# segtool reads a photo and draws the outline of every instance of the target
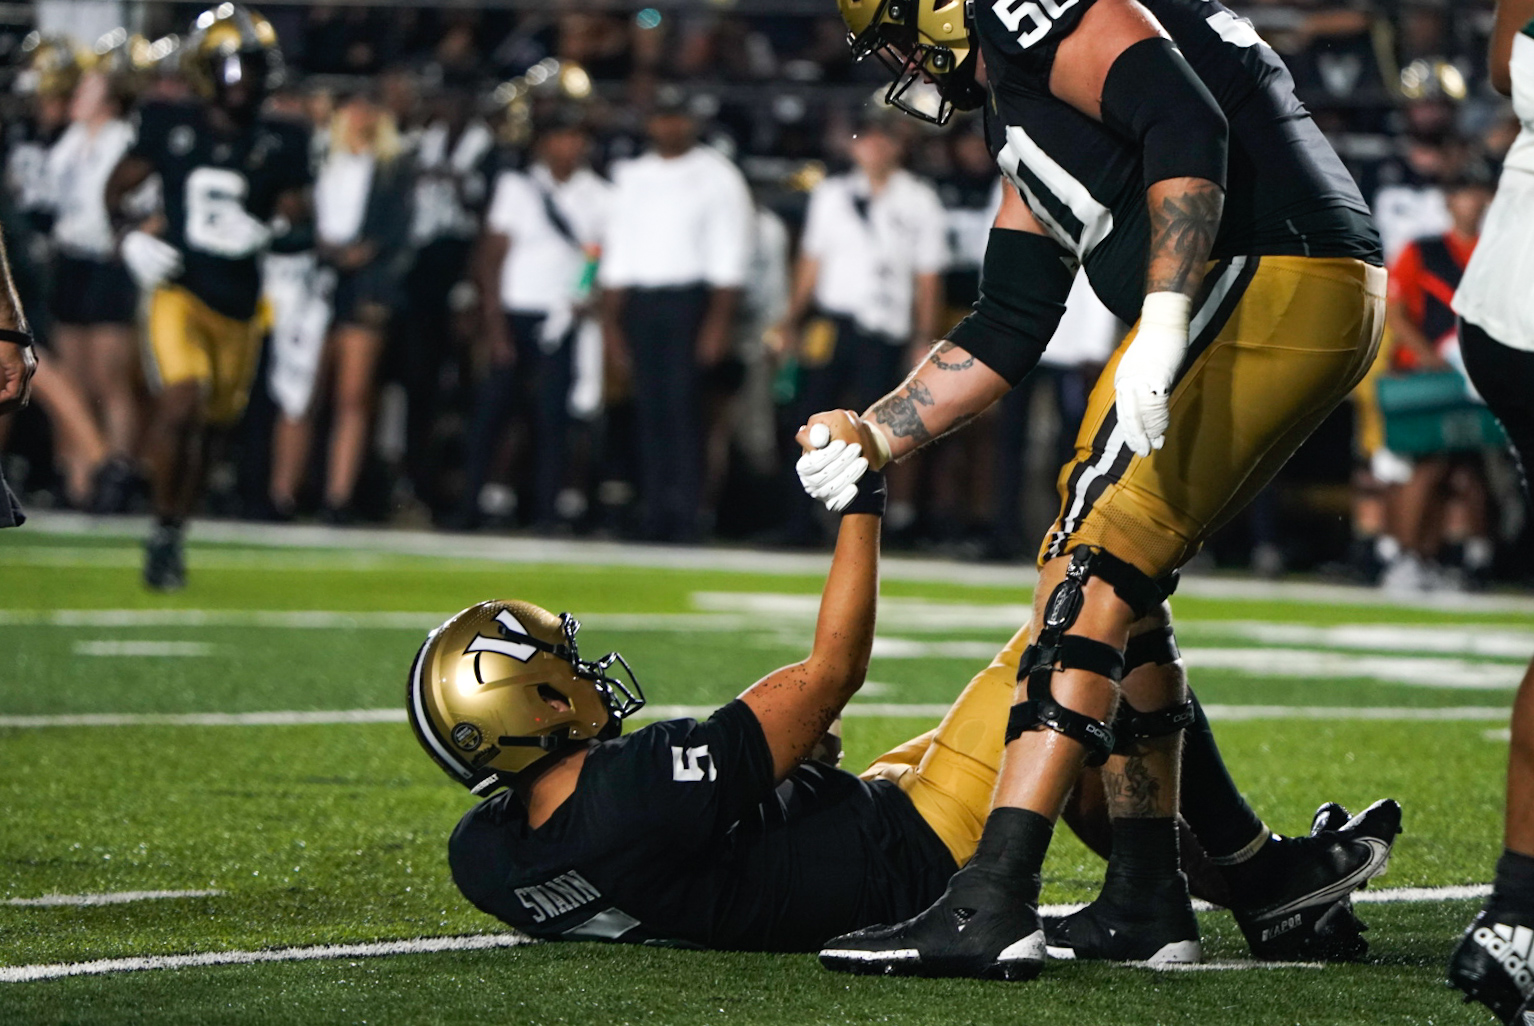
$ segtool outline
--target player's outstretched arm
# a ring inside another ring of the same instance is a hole
[[[32,378],[36,368],[36,358],[32,348],[30,332],[12,278],[3,239],[0,239],[0,414],[24,407],[29,399]]]
[[[1490,42],[1489,63],[1489,77],[1494,88],[1504,96],[1512,96],[1511,56],[1514,39],[1519,32],[1534,19],[1534,0],[1498,0],[1494,28]]]
[[[866,509],[870,512],[848,512],[842,518],[832,563],[822,595],[812,651],[806,659],[768,674],[740,696],[760,722],[772,753],[776,780],[781,780],[808,756],[865,680],[873,640],[877,602],[879,546],[882,509],[882,480],[874,495],[874,477],[865,477],[850,509]]]

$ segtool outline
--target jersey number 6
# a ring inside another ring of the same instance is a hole
[[[258,222],[248,214],[244,206],[249,186],[243,175],[228,168],[198,167],[187,176],[185,188],[186,208],[185,240],[190,248],[228,259],[239,259],[249,256],[264,243]]]

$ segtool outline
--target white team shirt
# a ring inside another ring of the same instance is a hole
[[[504,172],[498,179],[487,218],[487,230],[509,237],[509,248],[501,270],[500,298],[503,310],[545,314],[571,306],[586,263],[585,247],[599,247],[607,230],[613,186],[587,168],[578,169],[567,181],[558,183],[544,165],[536,164],[526,172]],[[545,196],[575,235],[575,241],[566,238],[549,215]]]
[[[477,205],[483,202],[487,185],[478,167],[495,143],[490,131],[481,121],[466,125],[450,153],[447,146],[449,131],[446,123],[433,123],[422,132],[416,150],[416,166],[423,174],[416,184],[413,197],[411,240],[417,247],[443,237],[473,239],[479,228],[474,214],[463,204]],[[443,172],[452,173],[458,182],[439,175]]]
[[[332,150],[321,166],[314,185],[314,206],[316,231],[321,241],[334,246],[345,246],[356,240],[362,231],[376,163],[374,156],[367,152],[355,154]]]
[[[104,198],[105,183],[120,159],[133,143],[136,132],[126,120],[114,119],[103,123],[93,135],[83,123],[72,123],[47,154],[44,178],[51,193],[49,200],[57,214],[52,235],[63,253],[99,260],[112,258],[115,248],[115,242]]]
[[[1514,39],[1511,61],[1514,109],[1523,126],[1505,160],[1496,195],[1486,217],[1481,235],[1454,298],[1453,308],[1462,318],[1486,331],[1494,339],[1512,348],[1534,353],[1534,38],[1521,32]]]
[[[664,159],[654,152],[615,165],[612,215],[604,244],[600,281],[609,288],[664,288],[703,284],[718,288],[738,288],[744,285],[751,256],[754,207],[744,176],[726,156],[701,143],[677,158]]]
[[[911,337],[916,275],[944,271],[948,254],[947,216],[933,187],[906,171],[896,170],[876,197],[866,176],[858,172],[827,178],[811,193],[801,251],[820,262],[815,294],[817,306],[826,312],[851,318],[861,328],[902,344]]]

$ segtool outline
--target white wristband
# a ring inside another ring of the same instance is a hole
[[[1191,298],[1181,293],[1168,291],[1151,292],[1145,296],[1142,306],[1140,325],[1142,331],[1147,328],[1162,329],[1175,332],[1185,337],[1188,333],[1191,310]]]
[[[870,464],[874,470],[881,470],[891,461],[892,455],[891,448],[888,440],[880,429],[874,423],[864,420],[868,428],[868,440],[874,450],[874,459],[870,459]]]

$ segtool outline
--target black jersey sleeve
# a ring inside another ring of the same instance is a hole
[[[141,159],[156,167],[160,165],[167,151],[167,136],[176,119],[174,107],[163,103],[146,103],[135,112],[133,119],[136,131],[135,141],[128,151],[128,155]]]
[[[987,0],[975,5],[976,27],[985,45],[1006,58],[1008,70],[1027,74],[1036,86],[1047,91],[1047,80],[1058,44],[1077,27],[1082,17],[1097,0]]]

